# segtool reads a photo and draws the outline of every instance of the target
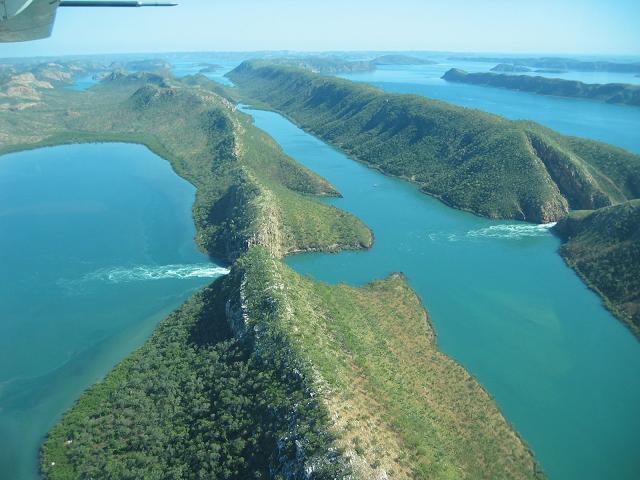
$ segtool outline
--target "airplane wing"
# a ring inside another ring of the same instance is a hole
[[[58,7],[150,7],[173,6],[177,4],[165,2],[146,2],[131,0],[105,1],[67,0],[0,0],[0,43],[36,40],[49,37],[52,31]]]

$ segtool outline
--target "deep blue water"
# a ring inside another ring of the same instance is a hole
[[[44,436],[63,412],[71,406],[83,390],[97,381],[125,356],[143,343],[158,322],[177,307],[196,290],[224,272],[196,249],[191,211],[195,189],[173,172],[168,163],[140,145],[98,144],[65,146],[28,151],[0,157],[0,478],[10,480],[31,480],[37,478],[37,451]]]

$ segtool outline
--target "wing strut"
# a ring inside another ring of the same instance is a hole
[[[176,3],[164,2],[147,2],[132,0],[111,0],[103,1],[95,0],[97,1],[85,0],[62,0],[58,3],[60,7],[165,7],[176,6]]]

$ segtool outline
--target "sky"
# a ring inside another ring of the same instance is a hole
[[[120,9],[60,9],[52,37],[46,40],[17,44],[0,44],[0,57],[108,53],[195,51],[235,51],[280,50],[315,51],[340,50],[422,50],[427,51],[573,54],[615,54],[640,55],[640,0],[440,0],[177,0],[181,5],[171,8]]]

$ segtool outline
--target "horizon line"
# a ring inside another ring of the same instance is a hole
[[[2,56],[0,60],[18,59],[78,57],[133,55],[154,55],[177,54],[242,54],[265,53],[301,53],[310,54],[333,53],[418,53],[441,54],[452,54],[459,55],[463,54],[478,55],[502,55],[515,56],[513,55],[556,57],[579,56],[608,57],[635,57],[640,59],[640,52],[634,53],[610,53],[560,52],[506,51],[441,50],[403,49],[330,49],[326,50],[308,49],[244,49],[242,50],[169,50],[147,51],[79,53],[65,53],[41,55],[30,55]]]

